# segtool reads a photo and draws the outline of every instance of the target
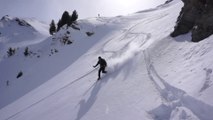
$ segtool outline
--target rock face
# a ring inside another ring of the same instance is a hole
[[[175,37],[182,34],[185,34],[191,31],[192,33],[192,41],[194,42],[198,42],[208,37],[212,34],[213,34],[213,0],[182,0],[184,3],[184,5],[177,20],[177,22],[174,30],[171,34],[172,37]]]
[[[29,23],[22,19],[20,19],[16,17],[14,18],[7,15],[5,16],[3,16],[0,21],[0,22],[4,22],[10,24],[12,23],[10,22],[14,22],[21,26],[29,27],[33,28],[32,27]]]

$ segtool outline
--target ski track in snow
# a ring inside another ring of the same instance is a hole
[[[146,72],[147,78],[146,85],[152,86],[149,88],[158,94],[156,95],[161,103],[154,106],[154,108],[148,110],[142,108],[145,106],[140,106],[140,101],[144,101],[141,99],[137,100],[138,103],[133,105],[124,105],[121,100],[121,104],[128,107],[122,107],[121,109],[125,108],[132,109],[130,108],[136,109],[134,105],[138,105],[140,108],[138,113],[146,112],[148,117],[143,119],[156,120],[212,120],[213,116],[213,106],[207,104],[189,95],[184,91],[178,88],[171,85],[157,73],[156,67],[150,56],[153,54],[149,54],[149,44],[148,43],[152,42],[152,33],[141,32],[137,31],[137,27],[142,25],[149,24],[156,20],[166,17],[169,14],[165,13],[161,14],[155,15],[156,14],[146,17],[142,16],[141,18],[129,17],[124,18],[120,17],[116,17],[115,19],[101,18],[97,18],[96,21],[101,22],[105,25],[115,25],[119,23],[126,24],[127,27],[125,27],[109,37],[93,52],[85,55],[96,56],[100,54],[105,56],[109,61],[109,70],[113,75],[108,73],[109,76],[104,76],[102,81],[92,83],[85,88],[80,88],[83,89],[80,93],[80,100],[72,104],[77,104],[75,108],[68,108],[75,110],[78,106],[78,110],[72,116],[74,120],[89,119],[91,115],[86,115],[95,109],[99,110],[101,108],[94,108],[95,105],[99,104],[97,101],[98,98],[103,89],[106,82],[109,82],[109,78],[115,78],[116,74],[121,74],[120,71],[127,65],[128,67],[132,65],[127,63],[133,61],[134,57],[140,54],[140,58],[143,58],[145,62],[143,72]],[[14,113],[9,113],[5,120],[16,119],[20,119],[26,117],[28,112],[33,112],[40,109],[35,109],[32,107],[40,107],[41,103],[49,102],[54,96],[60,97],[60,93],[64,90],[68,90],[68,88],[83,79],[93,75],[93,72],[98,69],[94,69],[73,80],[49,93],[41,98],[36,99],[36,101],[24,106],[21,110],[17,111]],[[199,92],[201,93],[207,89],[212,86],[211,76],[212,74],[212,68],[204,68],[205,75],[205,79],[201,88]],[[197,52],[193,49],[197,49],[195,47],[191,49],[193,52],[190,51],[185,53],[184,56],[187,60],[192,58]],[[106,104],[105,114],[110,114],[110,107]],[[203,52],[200,48],[198,51],[202,51],[201,57],[202,56],[211,50],[205,49]],[[133,72],[127,72],[121,75],[125,78]],[[130,19],[135,19],[134,23],[129,23]],[[49,113],[50,112],[55,113],[48,110],[42,110]],[[39,113],[32,117],[38,117]],[[155,12],[155,10],[151,10],[148,12]],[[50,108],[56,107],[53,104]],[[120,115],[125,114],[125,111]],[[68,109],[63,108],[64,111]],[[146,12],[144,15],[148,15]],[[61,104],[67,104],[66,102]],[[94,112],[94,117],[96,114]],[[119,45],[115,44],[119,43]],[[70,107],[69,105],[66,106]]]
[[[151,35],[148,33],[149,34],[143,33],[137,33],[131,32],[134,27],[141,23],[137,23],[128,29],[123,31],[121,34],[121,35],[114,37],[110,39],[106,42],[104,43],[102,48],[100,48],[99,52],[101,51],[101,54],[106,54],[111,53],[111,57],[110,55],[109,57],[111,61],[108,62],[115,61],[117,60],[115,59],[122,59],[122,63],[119,61],[113,64],[111,63],[109,67],[111,67],[108,69],[112,69],[121,68],[122,65],[130,59],[132,59],[135,54],[139,53],[143,49],[142,46],[150,39]],[[82,99],[79,103],[80,107],[78,112],[77,117],[75,120],[79,120],[83,117],[84,117],[87,112],[88,112],[95,102],[99,91],[100,91],[103,81],[101,82],[95,82],[92,86],[88,88],[83,95],[86,95],[91,89],[91,96],[86,100],[87,99]],[[111,51],[107,50],[110,46],[110,44],[115,44],[113,43],[117,41],[125,41],[124,45],[119,49],[115,51]],[[131,49],[131,45],[136,43],[137,44],[134,49],[135,50],[129,50]],[[127,58],[121,57],[122,55],[126,57],[126,53],[130,54],[130,56],[127,55]],[[107,80],[104,80],[104,82],[107,82]],[[106,79],[105,77],[102,79]],[[120,64],[120,66],[117,65]],[[117,68],[112,68],[115,67]]]
[[[193,120],[212,120],[213,116],[213,106],[207,104],[190,96],[185,92],[168,84],[166,81],[159,76],[149,56],[148,50],[144,50],[145,61],[147,66],[147,70],[150,78],[153,82],[160,94],[163,102],[161,105],[154,109],[148,112],[153,116],[153,120],[172,120],[176,119],[178,120],[182,119]],[[207,70],[207,77],[208,77],[211,70]]]
[[[206,73],[206,78],[202,88],[201,87],[200,92],[202,92],[209,88],[212,84],[211,78],[212,70],[213,69],[210,69],[204,68],[204,70]]]
[[[152,35],[144,33],[140,33],[130,32],[139,24],[141,24],[141,22],[134,24],[133,26],[126,30],[125,29],[121,35],[121,36],[116,37],[109,40],[103,46],[100,51],[102,51],[102,53],[109,53],[109,51],[105,50],[106,48],[110,46],[110,42],[115,42],[116,40],[121,41],[126,41],[124,45],[120,50],[112,52],[111,51],[113,60],[116,60],[114,59],[118,58],[123,60],[123,58],[120,58],[121,54],[124,54],[128,52],[131,47],[132,43],[140,44],[136,46],[138,50],[130,50],[130,54],[133,55],[140,51],[142,46],[146,43],[151,36]],[[64,86],[52,93],[34,103],[33,103],[30,105],[21,110],[10,116],[6,119],[4,120],[9,120],[33,107],[34,106],[40,103],[50,97],[54,95],[64,89],[73,84],[81,79],[85,77],[96,70],[95,68],[94,70],[93,70],[78,78],[68,84]],[[94,84],[83,94],[87,94],[87,93],[92,87],[93,89],[92,92],[93,93],[91,97],[86,101],[87,100],[82,100],[79,104],[81,105],[80,108],[79,114],[78,115],[77,120],[81,120],[79,119],[90,109],[86,110],[83,109],[87,108],[90,108],[94,103],[95,96],[99,90],[93,88],[93,87],[98,87],[100,90],[100,85]],[[133,58],[128,56],[128,58],[124,59],[124,62],[128,61],[129,58]],[[115,52],[117,54],[118,51],[119,55],[114,56]],[[88,106],[84,107],[86,106],[84,105],[90,105]],[[142,42],[140,41],[143,40]],[[115,63],[118,64],[120,63]],[[134,45],[133,47],[135,47]],[[125,54],[124,56],[126,56]],[[122,64],[124,64],[123,62]]]
[[[64,86],[58,89],[50,94],[34,103],[33,103],[25,108],[19,111],[5,119],[5,120],[9,120],[22,113],[26,111],[36,105],[42,102],[52,96],[63,90],[77,82],[83,78],[84,78],[92,73],[96,70],[98,69],[94,69],[92,70],[78,78],[74,80],[68,84],[67,84]],[[92,88],[95,84],[96,82],[90,87]]]
[[[118,36],[114,36],[106,41],[103,45],[99,50],[96,50],[102,54],[110,54],[112,55],[108,56],[109,60],[109,62],[116,61],[115,63],[110,63],[109,69],[115,69],[122,68],[121,66],[125,64],[125,62],[129,61],[129,59],[135,58],[133,57],[144,49],[143,47],[148,41],[151,37],[151,34],[149,33],[145,33],[141,32],[137,33],[138,32],[132,32],[136,26],[145,22],[143,21],[141,21],[137,23],[133,25],[127,29],[124,29]],[[79,103],[80,107],[78,112],[77,117],[75,120],[79,120],[83,117],[84,117],[87,112],[88,112],[95,102],[97,97],[97,95],[101,88],[102,82],[96,82],[88,88],[83,95],[86,95],[92,88],[91,95],[86,101],[86,99],[82,99]],[[106,49],[110,49],[110,44],[113,44],[118,41],[119,42],[120,42],[124,41],[123,45],[121,45],[120,44],[119,49],[112,51]],[[113,22],[111,21],[107,21],[107,23]],[[155,21],[158,17],[154,19]],[[93,54],[98,54],[97,52]]]
[[[142,50],[146,48],[143,48],[143,47],[148,41],[151,37],[151,34],[149,33],[138,32],[134,32],[134,28],[140,24],[144,23],[146,21],[142,20],[143,21],[138,22],[138,23],[131,25],[131,27],[123,29],[123,31],[118,36],[114,36],[106,41],[103,45],[95,54],[107,54],[109,61],[109,62],[111,66],[108,67],[113,70],[121,66],[130,59],[131,59]],[[112,45],[116,43],[117,42],[119,42],[120,43],[118,47],[114,50],[112,51],[110,48],[111,43]]]

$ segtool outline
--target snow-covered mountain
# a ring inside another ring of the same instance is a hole
[[[36,20],[28,19],[23,19],[6,15],[6,16],[2,17],[0,21],[0,76],[0,85],[1,97],[0,108],[15,100],[30,91],[29,90],[23,90],[29,87],[31,91],[34,88],[27,84],[23,84],[22,81],[17,81],[16,77],[19,72],[26,69],[31,69],[31,66],[35,63],[36,59],[33,59],[33,61],[29,62],[28,58],[24,57],[24,52],[27,47],[29,47],[29,52],[31,52],[29,56],[27,57],[38,57],[39,52],[34,50],[39,50],[41,46],[38,44],[43,44],[47,37],[49,37],[48,33],[48,29],[49,25],[43,23]],[[31,78],[25,78],[29,81],[27,82],[31,81],[30,84],[34,84],[37,82],[33,83],[30,79]],[[9,89],[8,88],[4,86],[8,84],[12,85],[11,86]],[[8,55],[11,54],[12,56]],[[8,51],[11,50],[10,52]],[[12,87],[13,84],[14,86]],[[19,91],[21,90],[22,92]]]
[[[2,17],[0,21],[0,31],[1,43],[3,44],[7,43],[16,44],[16,46],[23,46],[27,44],[38,43],[34,41],[36,41],[36,38],[43,36],[47,37],[48,35],[48,31],[47,31],[49,26],[44,23],[37,21],[38,20],[26,19],[26,20],[15,17],[12,17],[7,15],[3,17]],[[23,43],[25,42],[26,44]]]
[[[21,19],[16,17],[12,17],[7,15],[3,17],[2,17],[0,21],[0,46],[1,60],[3,56],[4,58],[4,54],[10,47],[12,48],[16,48],[27,47],[25,46],[36,44],[42,41],[48,37],[48,27],[50,26],[36,20],[28,19]]]
[[[212,120],[213,116],[212,85],[212,71],[213,67],[212,63],[213,47],[212,36],[198,43],[191,42],[189,34],[173,38],[169,36],[175,25],[176,20],[183,4],[180,0],[176,0],[153,9],[138,12],[132,15],[107,18],[101,17],[78,21],[76,26],[79,30],[65,27],[53,36],[34,42],[30,40],[32,44],[21,44],[14,55],[8,57],[6,52],[2,53],[0,64],[0,107],[0,119],[3,120],[102,120],[128,120],[132,119],[137,120]],[[104,75],[101,80],[97,82],[98,69],[91,67],[96,64],[98,56],[101,56],[107,60],[108,64],[107,69],[108,73]],[[13,41],[5,42],[5,36],[0,38],[2,46],[14,43]],[[24,52],[27,46],[31,52],[29,56],[24,56]],[[16,78],[20,70],[23,73],[21,77]],[[62,44],[66,40],[70,40],[71,44]],[[86,35],[92,32],[91,36]],[[36,27],[32,27],[32,32],[35,28]],[[40,28],[38,24],[36,28]]]

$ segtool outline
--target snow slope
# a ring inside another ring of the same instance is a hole
[[[31,61],[27,60],[31,58],[25,58],[23,52],[24,54],[25,47],[29,47],[30,50],[36,48],[36,45],[46,40],[47,37],[49,37],[48,32],[48,26],[50,25],[47,25],[36,20],[32,20],[28,19],[27,20],[9,16],[4,16],[0,21],[0,69],[0,99],[1,97],[0,108],[1,108],[7,104],[15,100],[15,98],[20,97],[31,89],[32,91],[32,85],[26,84],[22,84],[27,82],[22,81],[17,81],[16,76],[20,71],[24,71],[27,69],[32,69],[29,67],[37,61],[36,59],[35,59],[30,62]],[[14,56],[8,57],[7,51],[8,53],[9,48],[15,49],[16,53]],[[12,85],[15,84],[15,86],[8,88],[7,89],[6,84],[7,80],[11,86]],[[31,57],[36,56],[34,51]],[[36,82],[32,82],[29,84],[36,84]],[[34,48],[32,48],[28,46],[34,46]],[[26,80],[31,81],[27,77]],[[28,87],[23,87],[23,86],[27,86]],[[38,46],[39,48],[42,46]]]
[[[17,56],[5,60],[5,62],[24,58],[26,62],[19,66],[23,66],[24,75],[19,80],[13,79],[14,83],[9,86],[1,86],[1,89],[6,91],[5,94],[11,91],[17,90],[16,93],[24,96],[18,99],[14,102],[0,109],[0,119],[3,120],[99,120],[165,120],[212,120],[213,116],[212,88],[212,75],[213,61],[212,57],[213,51],[212,47],[213,43],[212,41],[213,37],[210,37],[198,43],[192,43],[190,40],[190,33],[176,38],[168,37],[173,29],[178,15],[183,4],[178,0],[168,4],[160,6],[155,9],[140,12],[127,16],[120,16],[112,18],[105,18],[101,17],[78,21],[80,32],[71,28],[62,30],[55,35],[38,44],[31,46],[35,50],[39,49],[41,51],[39,58],[32,57],[28,58]],[[96,82],[98,70],[92,67],[97,61],[97,56],[101,56],[108,61],[107,73],[100,81]],[[68,30],[71,34],[68,37],[74,42],[70,45],[61,45],[58,41]],[[49,57],[51,49],[57,49],[59,52]],[[89,37],[84,33],[89,31],[96,33]],[[12,92],[2,97],[11,97],[15,92]],[[38,86],[35,90],[30,91],[31,83],[33,87]],[[28,88],[24,95],[22,90]],[[23,87],[20,91],[16,86]],[[6,100],[10,98],[5,99],[1,97],[1,99]],[[39,85],[36,81],[40,81]],[[28,87],[22,85],[29,85]]]

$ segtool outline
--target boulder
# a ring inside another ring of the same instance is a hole
[[[194,42],[198,42],[208,37],[213,34],[213,1],[211,0],[182,0],[184,4],[184,5],[181,11],[177,20],[176,25],[173,32],[170,35],[173,37],[175,37],[179,35],[185,34],[191,31],[192,33],[192,41]]]

